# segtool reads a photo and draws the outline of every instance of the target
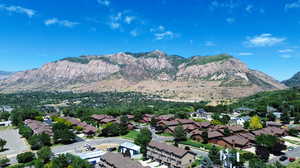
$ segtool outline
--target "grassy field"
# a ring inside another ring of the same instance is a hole
[[[181,144],[190,146],[198,148],[203,148],[201,149],[209,150],[214,146],[216,146],[219,150],[220,148],[220,150],[224,148],[221,147],[216,145],[210,144],[203,144],[203,143],[191,140],[186,140],[188,141],[180,142],[180,144]]]
[[[137,131],[129,131],[128,134],[127,134],[121,137],[123,137],[124,138],[133,140],[138,136],[139,132]]]

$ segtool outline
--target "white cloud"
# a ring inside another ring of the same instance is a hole
[[[161,31],[159,32],[165,31],[165,27],[161,25],[160,26],[153,28],[150,29],[150,32],[158,32]]]
[[[292,49],[281,49],[283,50],[278,50],[279,53],[290,53],[295,51]]]
[[[124,21],[128,24],[131,24],[132,22],[135,18],[134,16],[125,16],[125,17]]]
[[[281,59],[282,58],[288,59],[293,57],[292,56],[288,54],[283,54],[285,55],[280,55]]]
[[[233,9],[240,6],[241,5],[239,1],[236,1],[232,0],[225,2],[227,1],[222,0],[222,1],[221,1],[216,0],[212,1],[210,5],[210,9],[212,9],[212,10],[216,8],[226,8]]]
[[[247,5],[245,9],[248,13],[252,13],[253,7],[253,5]]]
[[[118,29],[122,26],[118,23],[113,22],[111,23],[110,24],[111,28],[114,29]]]
[[[253,37],[248,37],[246,42],[244,43],[247,45],[251,47],[267,47],[282,43],[282,42],[286,40],[286,38],[275,37],[271,35],[273,34],[260,34],[262,35],[258,35]]]
[[[7,6],[2,4],[2,6],[0,3],[0,10],[5,10],[3,11],[11,12],[15,13],[24,14],[31,18],[33,16],[36,14],[36,11],[32,9],[25,8],[20,6]]]
[[[131,31],[130,32],[130,33],[133,37],[137,37],[138,35],[138,33],[136,29],[135,29]]]
[[[172,31],[164,31],[166,32],[158,33],[153,34],[155,35],[155,39],[158,40],[168,39],[172,39],[176,36],[175,35]]]
[[[208,47],[216,46],[217,45],[213,42],[211,41],[207,41],[203,44]]]
[[[44,24],[47,26],[54,25],[58,25],[66,27],[71,28],[79,24],[78,22],[74,22],[67,20],[60,20],[56,18],[50,18],[52,19],[45,20]]]
[[[253,53],[247,52],[242,52],[238,54],[241,56],[249,56],[253,55]]]
[[[230,24],[234,23],[235,22],[235,18],[233,18],[229,17],[231,18],[226,18],[226,22]]]
[[[293,1],[295,2],[285,4],[285,10],[291,9],[294,8],[300,8],[300,0],[296,0],[298,1]]]
[[[109,6],[111,2],[108,0],[97,0],[97,2],[101,5],[107,6],[108,7]]]

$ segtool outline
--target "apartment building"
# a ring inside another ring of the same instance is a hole
[[[192,152],[187,150],[163,143],[155,141],[151,141],[148,146],[147,149],[147,154],[148,158],[149,158],[169,167],[170,168],[189,168],[195,160],[196,158],[196,154]]]

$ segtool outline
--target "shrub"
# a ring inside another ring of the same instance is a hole
[[[17,161],[20,163],[27,163],[33,161],[35,158],[35,154],[31,152],[27,152],[19,154],[17,156]]]

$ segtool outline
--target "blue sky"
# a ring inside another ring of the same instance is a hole
[[[197,55],[211,55],[221,53],[229,53],[247,63],[250,68],[260,70],[280,80],[287,79],[300,70],[300,0],[78,0],[74,1],[68,0],[0,0],[0,58],[0,70],[15,71],[30,69],[39,67],[45,63],[63,58],[92,54],[107,54],[125,51],[136,52],[150,51],[157,49],[162,50],[170,54],[176,54],[186,57]]]

